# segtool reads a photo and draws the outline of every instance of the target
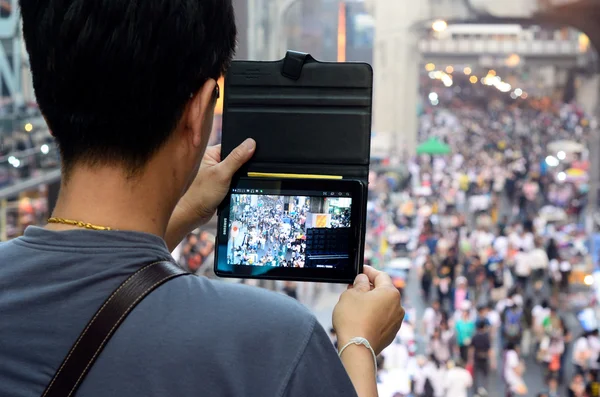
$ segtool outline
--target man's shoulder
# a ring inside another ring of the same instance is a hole
[[[185,390],[186,395],[203,388],[214,391],[212,395],[280,395],[289,382],[298,361],[313,358],[316,347],[312,346],[311,357],[305,357],[305,351],[313,344],[325,345],[316,335],[326,335],[310,312],[303,306],[287,296],[247,286],[218,282],[195,276],[183,276],[170,281],[157,289],[139,304],[121,326],[103,353],[108,357],[119,357],[118,363],[100,358],[93,370],[90,389],[111,381],[121,386],[130,384],[131,393],[117,395],[133,395],[134,389],[155,390],[164,387],[165,395],[176,394],[174,390]],[[164,386],[160,384],[167,379],[178,377],[178,382]],[[132,383],[129,379],[145,379],[145,381]],[[137,363],[145,363],[142,369]]]
[[[179,277],[166,285],[169,290],[164,292],[168,295],[172,294],[187,298],[182,302],[177,300],[182,310],[200,313],[204,315],[218,316],[221,322],[234,321],[238,323],[243,320],[248,325],[252,323],[266,325],[265,320],[278,328],[289,326],[290,324],[303,325],[307,327],[312,327],[316,321],[314,315],[304,306],[297,301],[285,295],[262,289],[241,284],[210,280],[203,277],[193,276]]]

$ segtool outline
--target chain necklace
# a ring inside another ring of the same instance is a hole
[[[65,219],[56,217],[52,217],[47,220],[48,223],[68,225],[91,230],[102,231],[108,231],[113,230],[109,227],[99,226],[84,222],[80,221]]]

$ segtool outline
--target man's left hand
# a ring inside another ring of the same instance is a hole
[[[248,139],[229,154],[225,159],[221,161],[221,145],[214,146],[207,148],[198,173],[190,188],[180,200],[175,209],[167,230],[165,239],[172,250],[185,235],[194,229],[208,222],[214,215],[218,206],[228,193],[233,175],[253,156],[256,148],[256,142],[252,139]]]

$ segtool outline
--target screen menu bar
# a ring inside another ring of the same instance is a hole
[[[350,192],[313,191],[315,190],[306,191],[308,190],[287,190],[283,191],[275,189],[259,189],[237,188],[232,189],[232,193],[236,194],[265,195],[292,196],[322,197],[352,197]]]

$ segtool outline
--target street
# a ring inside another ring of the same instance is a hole
[[[340,294],[344,291],[345,286],[321,284],[313,286],[299,286],[299,299],[312,310],[323,327],[328,331],[332,325],[331,317],[333,308],[338,301]],[[426,307],[420,295],[419,283],[417,272],[413,269],[410,273],[403,299],[403,304],[407,312],[413,310],[417,319],[421,318]],[[535,357],[531,356],[526,359],[527,370],[524,379],[529,390],[528,397],[534,397],[545,388],[542,368],[535,362]],[[504,386],[501,373],[502,365],[502,353],[497,356],[498,370],[491,374],[488,395],[492,397],[505,397]],[[573,313],[561,313],[574,336],[578,336],[580,328],[578,321]],[[567,371],[564,379],[570,379],[572,372],[572,366],[570,362],[571,356],[570,348],[567,354],[566,367]],[[419,354],[424,353],[424,341],[417,330],[417,339],[419,346]],[[420,330],[420,322],[415,329]],[[564,390],[566,394],[566,384]],[[384,351],[384,355],[388,352]]]

